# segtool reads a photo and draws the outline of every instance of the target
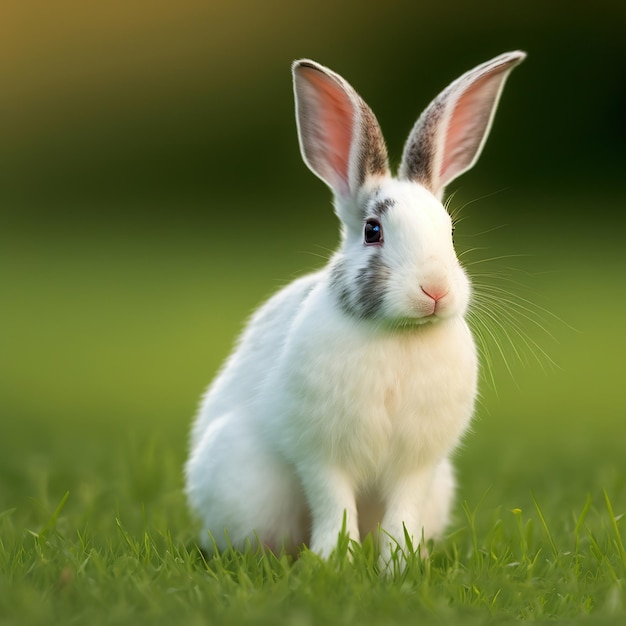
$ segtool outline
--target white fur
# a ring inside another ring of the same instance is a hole
[[[328,164],[341,161],[321,154],[327,139],[300,135],[301,143],[313,157],[307,161],[314,172],[343,181],[333,186],[336,210],[344,222],[342,245],[325,269],[295,281],[272,297],[251,319],[237,347],[206,394],[192,432],[190,456],[186,468],[188,502],[202,522],[201,544],[210,548],[209,531],[220,550],[229,542],[238,547],[257,540],[274,548],[309,543],[312,550],[326,556],[335,548],[344,518],[349,536],[356,540],[380,526],[386,531],[381,538],[382,559],[389,559],[395,539],[404,545],[404,528],[413,542],[439,535],[447,524],[454,490],[454,480],[449,457],[471,420],[476,393],[478,363],[473,339],[464,319],[470,296],[469,280],[457,260],[452,243],[450,218],[436,197],[420,183],[356,169],[355,160],[364,149],[380,150],[358,131],[363,127],[356,112],[354,136],[344,170],[335,173]],[[363,267],[385,267],[384,290],[373,315],[359,317],[340,305],[336,275],[340,275],[348,304],[369,293]],[[324,67],[302,61],[303,81],[307,71],[320,71],[324,89],[317,95],[318,74],[296,98],[324,98],[327,89],[345,95],[348,108],[361,102],[348,84]],[[383,246],[364,246],[363,221],[382,200],[392,201],[380,218],[384,235]],[[444,294],[436,303],[427,291]],[[307,99],[307,116],[317,112]],[[327,127],[315,117],[315,129]],[[355,189],[359,175],[365,181]]]
[[[235,546],[258,535],[268,545],[306,541],[310,529],[301,527],[308,517],[304,492],[308,495],[314,523],[311,548],[327,556],[336,544],[345,509],[348,514],[348,530],[352,538],[359,539],[357,498],[373,496],[398,510],[396,519],[391,514],[377,521],[394,537],[401,538],[402,523],[411,524],[410,533],[419,539],[424,519],[432,522],[425,535],[436,535],[446,523],[452,487],[450,476],[443,477],[440,496],[422,503],[419,495],[438,492],[431,483],[471,419],[476,386],[476,356],[470,332],[461,317],[418,326],[407,332],[379,331],[370,323],[356,325],[333,307],[324,272],[297,281],[271,299],[255,316],[239,347],[207,395],[194,430],[192,452],[187,467],[188,497],[221,549],[225,546],[224,529]],[[316,285],[303,302],[299,299],[310,284]]]

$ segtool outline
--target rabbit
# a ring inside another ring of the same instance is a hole
[[[185,468],[187,501],[202,525],[199,545],[208,550],[261,544],[274,550],[297,549],[304,545],[323,557],[330,556],[342,531],[357,542],[371,531],[379,539],[381,559],[388,563],[396,551],[441,535],[449,521],[455,486],[451,455],[470,423],[477,395],[478,361],[474,340],[464,318],[470,302],[471,284],[454,251],[451,219],[441,202],[446,185],[474,165],[483,147],[507,76],[527,55],[519,50],[501,55],[469,71],[450,84],[422,113],[406,140],[397,177],[392,177],[381,129],[371,109],[342,77],[311,59],[292,63],[298,136],[303,162],[332,190],[335,211],[341,223],[341,244],[324,268],[292,282],[269,299],[252,316],[237,345],[205,395],[191,432],[190,453]]]

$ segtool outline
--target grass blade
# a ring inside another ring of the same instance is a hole
[[[592,503],[592,498],[590,493],[587,496],[586,502],[577,520],[575,531],[575,553],[578,557],[580,553],[580,539],[581,531],[583,528],[584,522]]]
[[[551,547],[555,559],[558,559],[559,555],[559,551],[551,532],[548,526],[540,506],[537,501],[533,492],[531,492],[531,497],[536,509],[540,520],[542,525]]]
[[[617,520],[613,510],[612,504],[606,490],[603,490],[604,495],[607,509],[608,510],[613,531],[615,535],[615,539],[616,545],[618,549],[621,561],[623,566],[626,567],[626,553],[621,535],[617,524]]]
[[[62,498],[56,508],[54,512],[45,525],[39,532],[39,536],[44,539],[56,526],[59,517],[69,497],[70,493],[71,492],[67,491]]]

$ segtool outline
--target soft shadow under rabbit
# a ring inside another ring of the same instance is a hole
[[[202,523],[201,545],[211,548],[210,533],[218,548],[258,541],[275,548],[307,543],[313,551],[327,557],[336,545],[342,524],[352,540],[381,527],[381,557],[388,560],[396,544],[439,536],[448,521],[455,483],[449,457],[470,422],[476,396],[478,363],[474,342],[464,318],[470,301],[471,285],[454,252],[451,220],[441,202],[445,186],[475,163],[485,141],[504,83],[511,69],[525,58],[524,52],[509,52],[479,66],[452,82],[427,108],[410,132],[396,179],[390,174],[385,143],[373,112],[343,78],[311,60],[299,60],[293,66],[297,121],[302,156],[309,168],[333,190],[335,210],[342,224],[342,244],[324,269],[295,281],[272,297],[252,317],[237,346],[207,392],[193,428],[186,474],[188,501]]]

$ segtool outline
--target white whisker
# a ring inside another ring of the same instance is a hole
[[[530,256],[526,254],[516,254],[514,255],[501,255],[499,256],[476,260],[466,264],[466,267],[481,264],[497,261],[505,259],[518,258],[527,258]]]
[[[475,247],[473,248],[469,248],[463,251],[456,256],[460,259],[461,259],[464,255],[473,253],[474,252],[485,250],[486,248],[479,247]]]
[[[544,372],[560,367],[550,355],[545,345],[546,341],[558,343],[556,329],[564,326],[573,330],[569,325],[548,309],[537,302],[526,278],[536,278],[539,274],[516,266],[515,260],[531,258],[529,254],[503,254],[480,258],[486,248],[478,245],[462,249],[457,255],[470,275],[473,285],[472,301],[467,317],[473,332],[483,367],[482,376],[496,393],[496,367],[500,360],[517,386],[514,373],[516,362],[526,368],[537,364]],[[458,236],[462,240],[467,237],[468,241],[504,229],[504,224],[480,232]],[[448,207],[455,224],[462,209],[482,198],[477,198],[452,211]]]
[[[507,225],[499,225],[483,231],[477,233],[467,234],[462,235],[463,238],[472,238],[477,237],[494,232],[498,231],[507,227]],[[466,218],[462,218],[459,222]]]

